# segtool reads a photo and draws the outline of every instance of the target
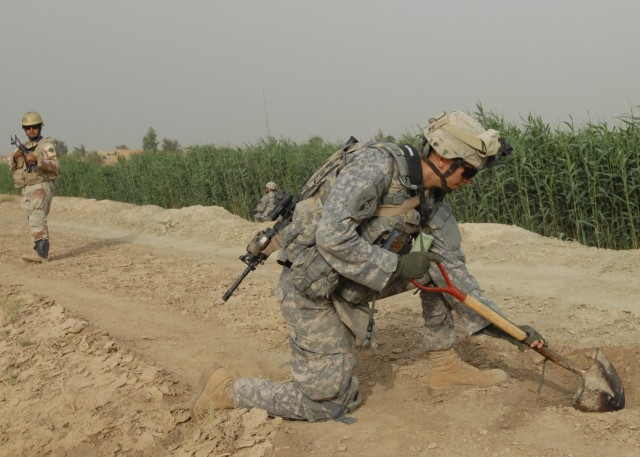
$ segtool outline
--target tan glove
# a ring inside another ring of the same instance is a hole
[[[18,149],[14,152],[13,157],[13,161],[16,162],[17,162],[18,159],[23,156],[22,150]]]

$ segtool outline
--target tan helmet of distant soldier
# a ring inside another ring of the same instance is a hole
[[[277,186],[275,182],[271,182],[271,181],[266,183],[266,189],[269,190],[275,191],[277,190]]]
[[[443,113],[433,118],[430,118],[428,127],[424,129],[423,134],[428,144],[441,156],[448,159],[460,158],[477,169],[483,169],[487,163],[488,159],[498,154],[501,146],[499,132],[493,129],[485,130],[479,122],[466,113],[458,111],[453,111],[448,113]]]
[[[22,116],[21,125],[23,126],[44,125],[42,118],[39,113],[35,112],[27,112]]]

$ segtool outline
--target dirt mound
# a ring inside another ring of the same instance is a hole
[[[58,219],[62,221],[68,219],[81,220],[85,225],[99,227],[106,226],[121,229],[127,229],[156,234],[172,234],[195,238],[202,238],[209,242],[227,243],[231,244],[246,243],[255,230],[255,224],[237,216],[231,214],[223,208],[215,206],[195,206],[178,209],[164,209],[158,206],[150,205],[139,206],[107,200],[99,200],[72,198],[61,198],[55,200],[55,211]]]

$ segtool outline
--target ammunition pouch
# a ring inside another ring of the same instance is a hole
[[[315,245],[306,248],[298,255],[292,263],[290,269],[292,282],[297,289],[302,292],[310,298],[328,298],[335,289],[339,282],[340,276],[322,256]]]
[[[318,196],[313,196],[298,203],[290,224],[282,230],[280,240],[282,248],[278,263],[289,266],[291,273],[291,279],[296,289],[304,293],[310,298],[328,298],[338,284],[339,275],[329,264],[320,253],[315,245],[316,239],[317,222],[320,218],[322,211],[322,203]]]
[[[293,263],[301,252],[310,246],[315,245],[317,225],[322,213],[322,203],[318,197],[314,196],[301,201],[296,204],[296,208],[291,221],[280,233],[280,238],[282,249],[279,259],[282,263],[287,261]]]

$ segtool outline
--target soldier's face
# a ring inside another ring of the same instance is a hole
[[[450,190],[454,190],[465,184],[470,184],[473,177],[478,171],[471,165],[466,163],[457,167],[446,179],[447,186]],[[429,156],[429,160],[434,164],[442,175],[446,174],[457,160],[451,159],[447,159],[432,151]],[[425,187],[436,187],[440,188],[442,185],[440,177],[433,173],[423,160],[423,180]]]
[[[38,124],[38,125],[27,126],[23,126],[23,130],[24,130],[27,137],[31,140],[32,140],[38,137],[40,133],[42,125]]]
[[[456,170],[449,176],[447,178],[447,183],[448,187],[452,190],[456,190],[463,185],[470,185],[472,181],[473,177],[477,173],[476,169],[470,166],[458,166]]]

